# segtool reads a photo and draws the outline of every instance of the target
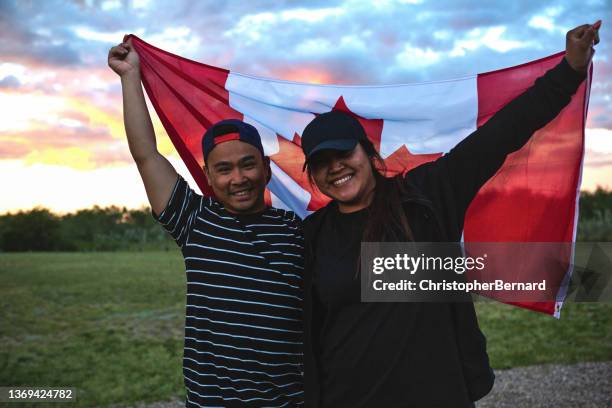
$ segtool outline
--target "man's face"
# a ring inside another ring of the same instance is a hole
[[[233,140],[217,144],[209,154],[205,169],[206,176],[218,201],[231,213],[238,214],[246,214],[258,212],[265,208],[264,195],[265,188],[271,172],[268,157],[264,158],[259,150],[250,144],[237,140]]]

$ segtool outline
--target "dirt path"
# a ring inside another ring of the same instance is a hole
[[[484,398],[476,403],[476,408],[546,408],[550,407],[559,408],[612,408],[612,362],[599,362],[597,363],[582,363],[571,365],[546,365],[523,367],[505,370],[496,370],[496,380],[493,390]],[[179,408],[184,407],[184,402],[175,400],[138,406],[138,408]]]
[[[581,363],[573,365],[545,365],[525,367],[496,371],[496,381],[492,392],[475,404],[477,408],[523,408],[549,407],[562,408],[569,407],[608,408],[612,407],[612,362],[599,362],[597,363]]]

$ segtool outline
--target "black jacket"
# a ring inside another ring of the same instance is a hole
[[[407,173],[405,177],[406,190],[402,198],[407,217],[416,241],[427,242],[456,242],[460,240],[467,208],[483,184],[498,171],[507,155],[521,148],[535,131],[551,121],[569,102],[586,74],[575,72],[564,59],[558,65],[536,80],[533,86],[509,103],[488,121],[438,160],[421,165]],[[409,407],[464,407],[486,395],[493,387],[494,377],[486,350],[486,340],[479,328],[473,304],[469,302],[455,303],[415,303],[411,309],[415,315],[413,327],[406,327],[420,334],[410,346],[415,350],[414,364],[406,368],[407,384],[419,384],[408,391],[405,398]],[[329,204],[304,220],[305,243],[304,316],[304,374],[306,407],[318,407],[320,398],[317,362],[318,346],[313,339],[318,339],[321,321],[312,290],[312,267],[315,255],[313,248],[317,233],[329,209]]]

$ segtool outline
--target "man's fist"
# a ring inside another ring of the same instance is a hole
[[[595,24],[591,25],[587,24],[579,26],[569,31],[566,36],[566,53],[565,57],[570,66],[575,70],[581,72],[586,72],[594,52],[593,46],[599,43],[599,39],[598,30],[601,25],[601,20],[598,20]]]
[[[108,64],[111,69],[120,76],[122,77],[127,74],[132,73],[139,74],[139,58],[137,53],[133,47],[131,38],[126,41],[124,37],[124,41],[118,45],[111,48],[108,55]]]

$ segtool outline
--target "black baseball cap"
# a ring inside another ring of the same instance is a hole
[[[202,139],[202,150],[205,163],[208,156],[214,147],[220,143],[231,140],[239,140],[250,144],[256,147],[264,156],[264,152],[260,135],[255,127],[238,119],[227,119],[216,123],[208,129],[206,131]]]
[[[344,151],[353,150],[359,141],[367,140],[367,136],[363,127],[355,117],[348,113],[339,110],[335,110],[318,115],[307,125],[302,134],[301,144],[305,157],[304,170],[309,161],[315,153],[326,149]]]

